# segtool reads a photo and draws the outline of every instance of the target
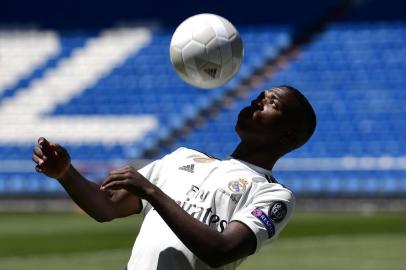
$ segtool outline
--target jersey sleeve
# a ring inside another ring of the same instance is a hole
[[[278,184],[269,184],[250,192],[245,198],[233,215],[231,221],[238,221],[246,225],[254,234],[257,240],[256,253],[265,245],[274,240],[287,224],[294,210],[295,199],[293,195],[290,191]]]

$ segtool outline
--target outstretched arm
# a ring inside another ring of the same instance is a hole
[[[77,171],[71,164],[71,160],[67,151],[59,145],[50,143],[44,138],[39,138],[38,143],[39,145],[34,148],[34,154],[32,158],[36,165],[36,171],[44,174],[59,181],[64,188],[75,203],[80,207],[88,214],[96,220],[100,222],[108,221],[120,217],[124,217],[141,211],[141,200],[126,190],[104,191],[100,190],[99,185],[88,180]]]
[[[125,189],[139,197],[145,199],[150,203],[181,241],[198,257],[211,267],[218,267],[247,256],[253,253],[256,247],[256,239],[252,231],[243,224],[238,222],[231,222],[223,232],[219,232],[194,218],[184,210],[173,200],[161,190],[146,179],[131,167],[121,169],[113,171],[101,186],[101,190],[114,190]]]

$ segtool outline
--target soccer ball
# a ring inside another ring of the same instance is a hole
[[[243,57],[243,46],[241,38],[235,27],[227,20],[220,16],[212,14],[198,14],[187,19],[179,25],[172,37],[170,47],[170,55],[171,61],[178,75],[186,82],[196,87],[207,89],[218,87],[223,85],[231,79],[238,71]]]

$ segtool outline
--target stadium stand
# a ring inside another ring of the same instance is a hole
[[[68,28],[72,25],[63,25],[67,30],[17,29],[4,28],[0,35],[6,42],[0,43],[2,53],[10,56],[2,62],[7,70],[9,63],[18,68],[25,65],[25,69],[2,78],[9,81],[2,84],[0,95],[2,123],[8,126],[0,134],[0,193],[3,197],[12,196],[29,196],[60,194],[63,190],[54,182],[33,172],[33,166],[29,160],[36,136],[48,134],[49,138],[63,144],[67,147],[79,169],[92,179],[102,179],[108,170],[138,157],[161,138],[169,135],[171,130],[181,127],[187,120],[197,115],[199,111],[222,97],[226,92],[248,77],[255,70],[262,67],[266,60],[275,56],[290,45],[295,31],[318,20],[332,8],[331,2],[314,8],[305,7],[313,16],[294,20],[281,26],[274,25],[238,26],[244,42],[245,60],[238,75],[224,88],[208,91],[196,90],[182,82],[175,73],[169,61],[168,46],[174,28],[121,26],[102,31],[92,28],[75,31]],[[297,9],[291,10],[291,16],[303,11],[298,4]],[[29,60],[24,55],[36,53],[37,59]],[[285,17],[280,14],[272,17],[276,21]],[[15,44],[19,44],[21,53],[15,48]],[[37,49],[39,39],[43,44]],[[57,25],[68,21],[56,21]],[[20,57],[22,62],[14,61]]]
[[[74,31],[70,30],[46,31],[31,29],[29,34],[44,42],[37,59],[21,61],[21,70],[9,71],[11,75],[0,77],[0,113],[3,126],[17,121],[27,129],[19,130],[18,136],[12,135],[13,125],[3,130],[0,137],[0,196],[35,196],[63,194],[57,183],[33,172],[33,166],[29,160],[34,139],[44,131],[38,129],[32,115],[40,116],[49,124],[42,127],[46,130],[61,128],[50,137],[66,145],[79,169],[92,179],[102,179],[107,171],[130,160],[142,158],[145,151],[156,146],[157,142],[172,135],[172,130],[181,129],[189,120],[198,116],[200,111],[225,98],[227,94],[280,53],[291,46],[294,39],[302,29],[323,18],[331,9],[331,3],[312,8],[306,4],[308,16],[303,20],[303,10],[294,10],[288,15],[299,18],[292,24],[272,25],[238,26],[244,42],[245,60],[238,75],[225,87],[210,91],[197,90],[183,83],[176,75],[169,62],[168,47],[173,28],[142,27],[143,37],[136,42],[124,38],[135,34],[141,27],[115,27],[105,31],[93,30]],[[280,84],[292,84],[304,92],[315,106],[319,124],[316,133],[309,144],[288,156],[276,168],[276,177],[299,194],[313,196],[396,196],[406,193],[406,165],[402,133],[405,113],[403,103],[406,81],[402,75],[406,67],[404,47],[406,32],[405,22],[380,22],[362,23],[345,21],[333,23],[301,49],[301,54],[284,69],[275,73],[274,77],[250,92],[246,98],[235,100],[171,145],[166,146],[156,157],[161,156],[181,146],[194,148],[225,159],[239,141],[233,129],[238,110],[265,88]],[[14,47],[15,42],[0,42],[0,52],[12,51],[10,63],[20,54]],[[11,35],[21,36],[21,31],[7,30],[0,32],[0,41]],[[360,18],[362,14],[369,14],[367,7],[359,10],[349,18]],[[54,90],[56,95],[43,94]],[[24,50],[31,45],[25,41]]]

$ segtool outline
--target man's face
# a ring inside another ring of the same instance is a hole
[[[239,114],[236,126],[236,130],[243,141],[247,140],[253,143],[258,143],[262,144],[267,142],[271,142],[289,132],[294,122],[294,111],[297,111],[299,104],[295,96],[288,90],[284,88],[272,88],[261,93],[256,99],[251,102],[251,106],[246,107],[241,110]]]

